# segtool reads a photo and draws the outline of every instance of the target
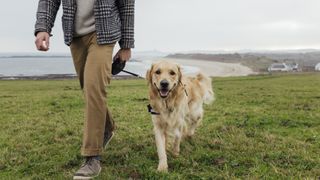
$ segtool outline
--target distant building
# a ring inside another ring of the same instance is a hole
[[[318,63],[315,67],[316,72],[317,71],[320,71],[320,63]]]

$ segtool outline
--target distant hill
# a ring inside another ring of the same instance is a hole
[[[271,52],[254,52],[238,53],[216,54],[191,53],[181,53],[171,54],[167,56],[168,58],[189,59],[193,59],[213,61],[219,62],[232,63],[240,63],[249,67],[258,72],[262,72],[267,71],[267,68],[273,63],[286,63],[291,64],[295,63],[299,64],[300,68],[303,70],[311,70],[316,64],[320,62],[320,51],[302,52],[297,51],[287,52],[274,51],[276,52],[269,51]]]

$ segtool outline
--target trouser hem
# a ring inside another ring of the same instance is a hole
[[[102,148],[100,149],[81,149],[81,155],[84,156],[97,156],[102,154],[103,149]]]

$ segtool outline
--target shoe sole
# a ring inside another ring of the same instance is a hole
[[[98,174],[94,176],[90,177],[82,176],[73,176],[73,180],[85,180],[92,179],[100,175],[101,169],[100,167]]]
[[[112,132],[111,136],[105,145],[104,144],[104,148],[105,150],[112,139],[114,135],[114,132]]]

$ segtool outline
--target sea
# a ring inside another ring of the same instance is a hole
[[[6,54],[0,54],[0,77],[16,77],[39,76],[58,75],[75,76],[76,74],[71,55],[65,54],[52,54],[46,55],[32,54],[10,53]],[[151,65],[153,60],[155,60],[165,56],[165,54],[156,52],[146,52],[144,53],[135,53],[132,59],[126,63],[125,70],[132,72],[139,75],[143,77],[148,69]],[[119,75],[127,75],[129,74],[121,72]]]
[[[40,76],[52,74],[76,74],[71,57],[58,57],[54,56],[50,57],[38,56],[29,57],[23,56],[13,56],[11,57],[0,57],[0,76]]]
[[[72,59],[70,55],[64,54],[51,54],[46,56],[35,54],[0,54],[0,77],[14,77],[35,76],[62,75],[75,76],[76,74]],[[166,56],[166,54],[157,52],[142,52],[133,54],[133,58],[129,61],[126,64],[125,70],[132,72],[139,75],[139,76],[144,77],[146,72],[151,66],[152,62]],[[191,72],[197,70],[196,68],[192,67],[185,66],[184,69]],[[121,72],[119,75],[129,75],[129,74]]]

